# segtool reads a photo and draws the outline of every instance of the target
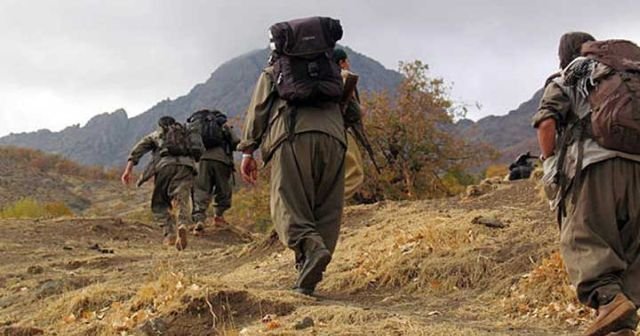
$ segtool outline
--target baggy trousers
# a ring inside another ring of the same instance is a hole
[[[640,163],[620,158],[615,158],[591,165],[584,170],[582,182],[577,185],[578,189],[573,202],[570,197],[574,191],[570,189],[567,207],[567,216],[563,220],[561,231],[561,250],[571,282],[576,286],[579,300],[583,303],[595,308],[599,307],[598,298],[602,295],[610,297],[622,292],[628,296],[636,305],[640,307]]]
[[[344,193],[344,166],[345,148],[341,142],[326,134],[318,132],[308,132],[296,135],[292,141],[285,141],[276,150],[271,160],[271,198],[270,203],[272,218],[280,240],[287,246],[295,251],[297,258],[304,253],[302,245],[325,246],[332,254],[335,249],[339,235],[343,209]]]
[[[231,177],[233,173],[233,167],[220,161],[212,160],[201,160],[199,172],[195,180],[193,191],[193,222],[204,221],[207,216],[206,212],[213,198],[214,203],[215,215],[220,217],[223,216],[224,212],[230,208],[232,203],[232,192]]]
[[[352,197],[358,190],[364,182],[364,175],[362,155],[359,149],[357,141],[351,132],[347,132],[347,151],[345,157],[345,198],[348,199]]]
[[[184,165],[166,165],[159,170],[155,176],[154,190],[152,196],[151,207],[154,218],[164,230],[166,234],[173,233],[176,223],[181,224],[188,224],[190,220],[190,208],[189,203],[194,176],[194,172],[192,168]]]

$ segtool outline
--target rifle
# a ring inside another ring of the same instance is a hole
[[[349,105],[356,102],[354,97],[359,76],[349,72],[345,79],[343,95],[340,102],[341,109],[345,120],[346,127],[351,129],[356,140],[367,152],[378,174],[381,174],[381,169],[376,161],[373,149],[366,135],[359,108],[356,113],[348,114]]]

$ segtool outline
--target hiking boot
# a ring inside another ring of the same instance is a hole
[[[188,230],[186,226],[181,224],[178,228],[177,233],[177,237],[175,241],[175,246],[178,251],[180,251],[184,250],[187,246],[187,236]]]
[[[607,336],[634,336],[636,335],[634,331],[631,329],[625,329],[621,330],[607,334]]]
[[[168,223],[162,226],[163,234],[163,245],[170,247],[174,246],[176,241],[176,239],[175,226],[170,223]]]
[[[175,246],[176,242],[176,235],[174,234],[168,234],[164,236],[163,241],[163,245],[168,246],[168,247]]]
[[[194,228],[193,229],[193,233],[194,235],[198,235],[203,233],[205,228],[204,223],[201,221],[200,221],[196,223]]]
[[[632,319],[637,318],[636,306],[623,294],[621,293],[616,295],[611,302],[598,308],[598,316],[592,325],[585,331],[584,336],[605,336],[612,332],[622,331],[621,329],[626,327],[626,323]]]
[[[214,224],[217,226],[222,227],[227,226],[230,224],[223,218],[225,217],[219,216],[215,216],[214,219]]]
[[[315,288],[306,288],[294,287],[293,290],[298,293],[307,296],[313,296],[313,294],[315,290]]]
[[[305,260],[299,275],[295,290],[302,294],[309,295],[313,294],[316,286],[322,279],[323,273],[331,260],[331,253],[325,248],[314,250]]]

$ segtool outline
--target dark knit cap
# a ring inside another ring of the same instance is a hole
[[[158,125],[161,127],[167,127],[176,123],[176,121],[173,117],[169,116],[162,116],[158,121]]]
[[[336,63],[338,63],[343,60],[345,60],[349,57],[347,57],[347,53],[342,49],[338,48],[336,48],[333,53],[333,61]]]

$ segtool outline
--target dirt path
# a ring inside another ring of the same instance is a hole
[[[523,276],[533,268],[543,255],[548,254],[554,241],[553,227],[542,226],[548,219],[543,206],[534,206],[521,195],[535,193],[534,185],[506,186],[500,195],[488,194],[481,200],[453,200],[425,202],[403,202],[354,207],[347,210],[342,242],[315,299],[290,292],[289,286],[295,281],[291,253],[282,249],[276,241],[245,243],[243,235],[227,230],[210,230],[203,236],[191,239],[188,249],[181,253],[161,247],[159,229],[148,224],[105,218],[40,221],[0,221],[0,328],[35,327],[50,335],[466,335],[577,335],[580,327],[571,327],[562,321],[517,315],[500,306]],[[488,211],[509,225],[499,230],[471,225],[470,218]],[[303,329],[300,323],[307,317],[315,324]],[[261,321],[268,314],[273,321]]]

